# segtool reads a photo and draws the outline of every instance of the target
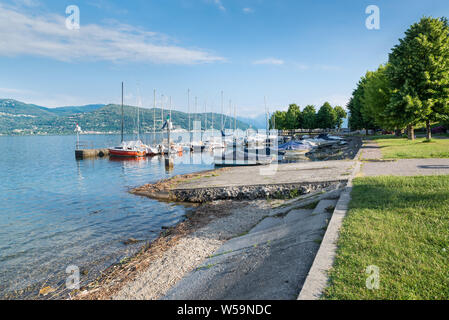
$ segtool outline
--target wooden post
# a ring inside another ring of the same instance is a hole
[[[170,132],[171,121],[170,116],[167,121],[167,138],[168,142],[167,155],[165,159],[165,168],[168,172],[173,170],[174,164],[173,160],[171,157],[171,152],[170,147],[171,149]]]

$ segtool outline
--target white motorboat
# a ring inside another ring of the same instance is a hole
[[[226,144],[222,137],[211,137],[205,141],[204,144],[205,145],[207,149],[213,150],[218,149],[222,149],[226,148]]]
[[[263,165],[267,165],[273,162],[273,157],[269,155],[261,154],[254,152],[247,152],[240,150],[231,150],[222,154],[214,156],[214,162],[215,166],[246,166]]]

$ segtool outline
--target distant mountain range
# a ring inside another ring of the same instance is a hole
[[[253,118],[249,117],[241,117],[237,116],[237,119],[249,125],[253,128],[256,129],[266,129],[267,125],[267,123],[266,114],[261,114]]]
[[[75,123],[79,124],[84,132],[97,133],[119,133],[121,129],[121,106],[113,104],[99,104],[53,108],[47,108],[10,99],[0,99],[0,135],[66,134],[74,134]],[[140,126],[141,132],[152,132],[154,125],[154,115],[156,120],[156,130],[160,130],[162,123],[162,118],[165,122],[169,110],[139,108],[132,106],[124,106],[124,133],[132,133],[137,131],[137,110],[139,110]],[[213,113],[190,114],[191,126],[194,120],[201,121],[201,128],[212,128],[212,120],[214,120],[214,129],[221,129],[221,114]],[[175,128],[189,129],[188,113],[172,110],[172,121]],[[237,118],[236,125],[238,129],[246,130],[251,126]],[[234,118],[224,116],[226,120],[225,128],[234,128]]]

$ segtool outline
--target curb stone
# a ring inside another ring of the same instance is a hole
[[[341,194],[328,226],[320,247],[316,255],[297,300],[319,300],[328,283],[328,272],[332,267],[336,254],[339,231],[347,212],[349,203],[351,199],[352,183],[353,178],[357,175],[360,169],[361,162],[357,161],[353,171],[348,180],[347,186]],[[356,161],[361,153],[361,148],[355,158]]]

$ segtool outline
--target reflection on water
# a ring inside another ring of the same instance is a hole
[[[65,282],[65,268],[70,265],[78,265],[82,271],[82,281],[93,277],[106,266],[134,253],[142,244],[127,246],[122,242],[132,237],[143,241],[153,240],[159,233],[161,226],[175,224],[186,213],[184,207],[132,195],[127,192],[131,188],[175,175],[213,168],[211,153],[185,154],[181,157],[175,156],[174,170],[168,174],[165,170],[163,157],[127,159],[105,157],[95,159],[75,160],[74,154],[75,136],[33,136],[28,137],[0,137],[0,168],[1,172],[0,199],[2,206],[0,213],[0,297],[32,285],[40,288],[44,285],[63,286]],[[114,145],[120,140],[119,136],[108,135],[86,136],[94,147],[105,147]]]

